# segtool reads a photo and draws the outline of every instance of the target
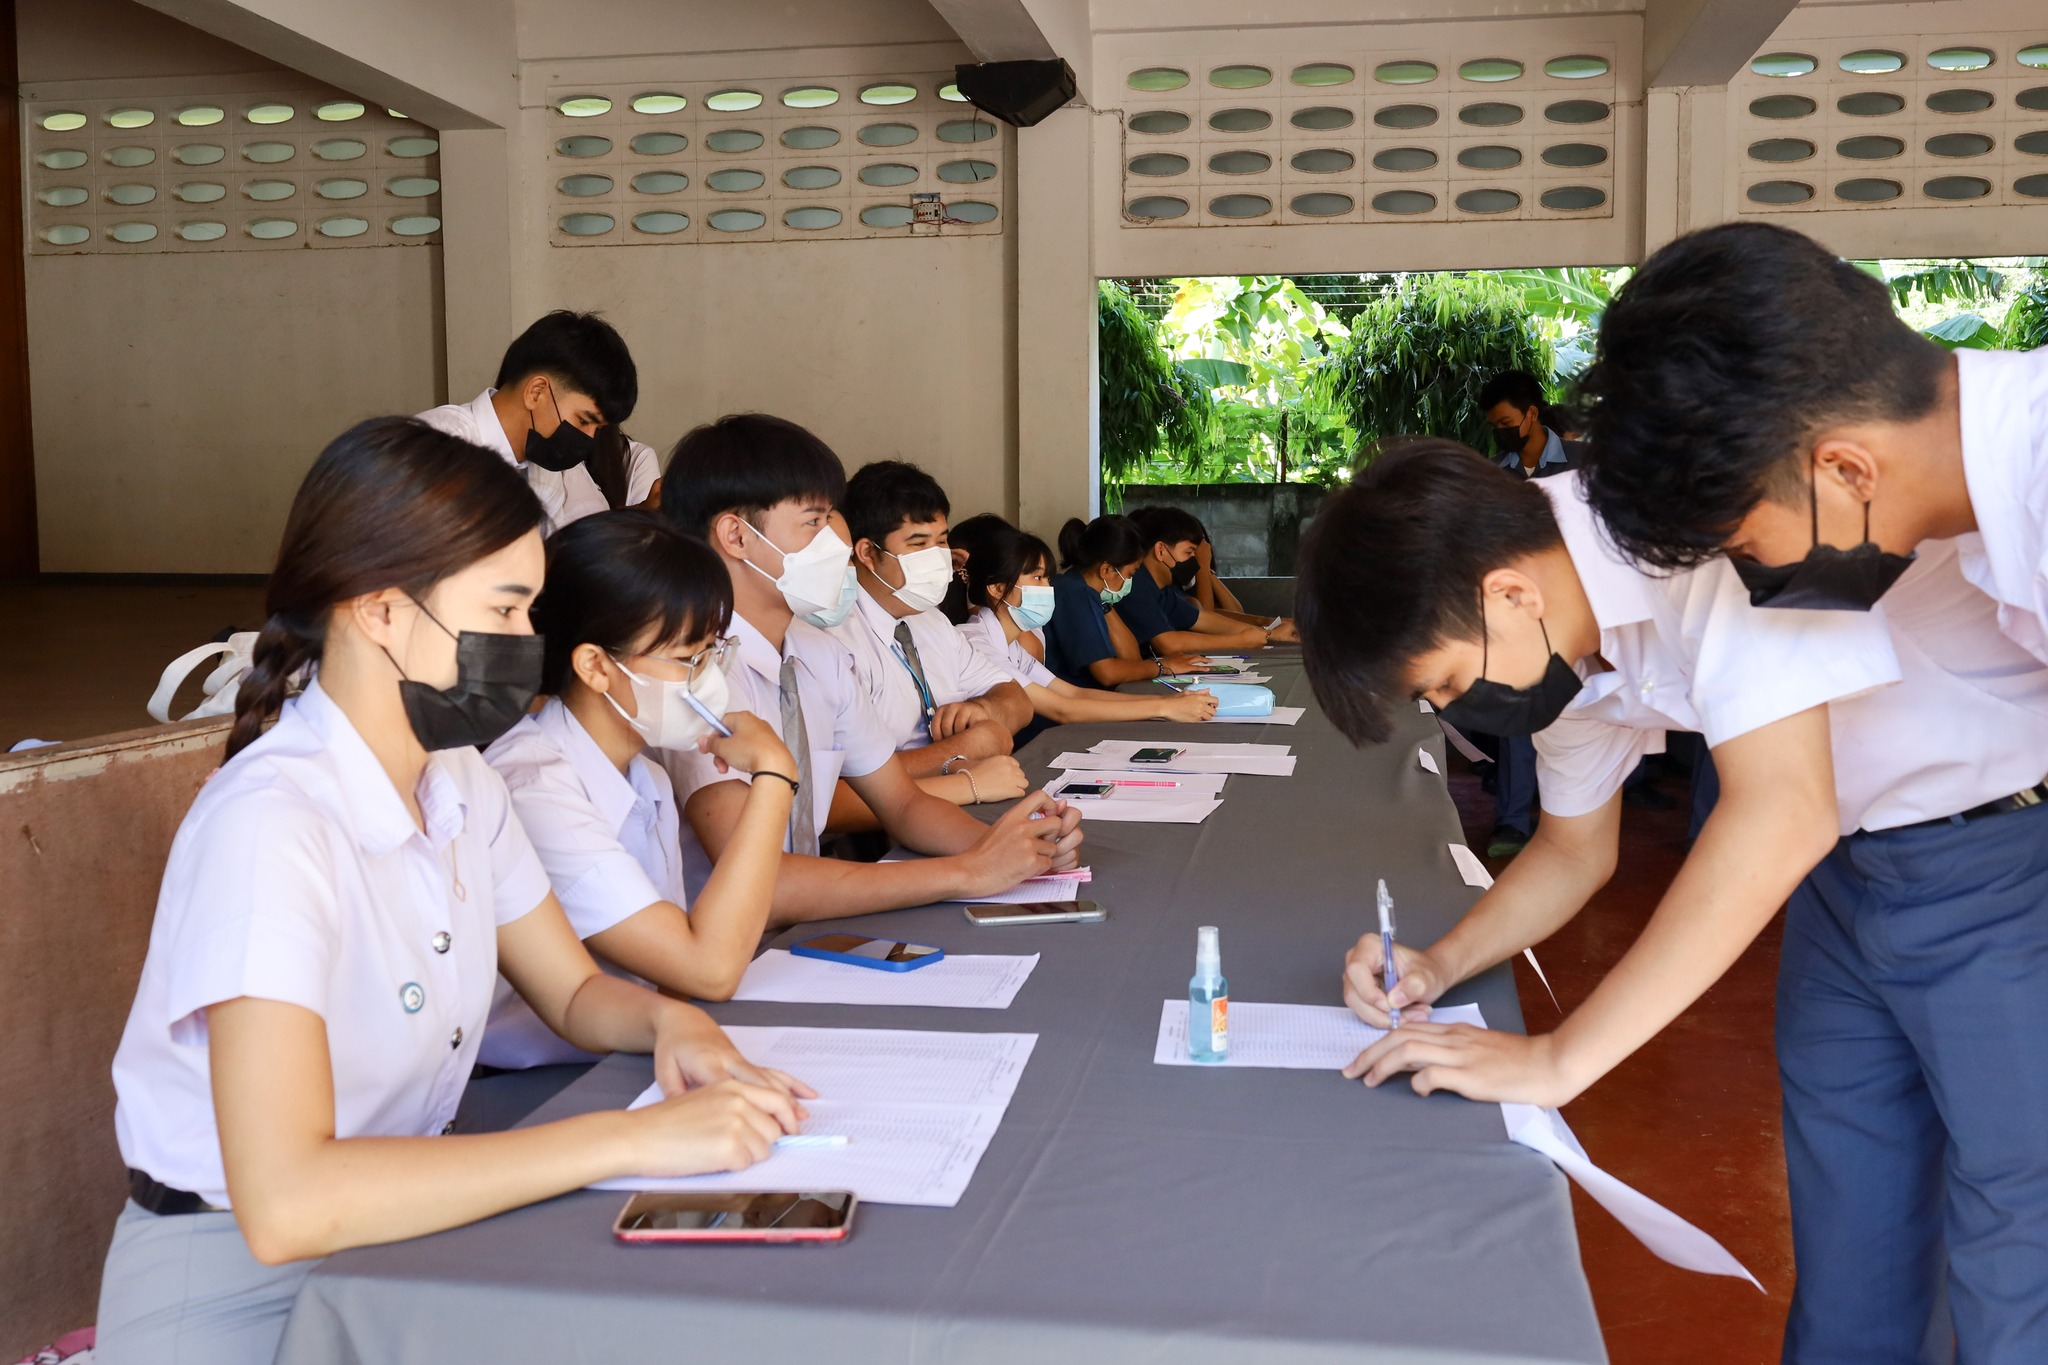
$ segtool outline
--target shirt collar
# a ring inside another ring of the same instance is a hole
[[[1566,549],[1603,635],[1619,627],[1651,620],[1654,616],[1655,588],[1645,572],[1623,559],[1604,536],[1583,496],[1578,474],[1568,471],[1538,484],[1550,498]]]
[[[577,774],[605,822],[615,835],[623,830],[627,820],[644,800],[650,805],[658,804],[658,795],[640,768],[642,758],[638,754],[628,765],[628,774],[620,771],[566,705],[558,698],[550,700],[539,715],[538,726],[553,740]]]
[[[1545,445],[1536,467],[1538,471],[1549,465],[1567,463],[1561,440],[1554,430],[1545,428]],[[1511,470],[1522,467],[1522,454],[1518,451],[1512,451],[1498,457],[1497,462],[1502,468]]]
[[[496,389],[489,387],[467,405],[482,436],[480,443],[516,467],[524,469],[524,464],[514,453],[492,401]]]
[[[875,635],[886,646],[895,644],[895,629],[900,619],[907,623],[910,618],[897,618],[873,595],[863,585],[857,603],[857,609]]]
[[[323,690],[316,678],[293,704],[297,713],[322,741],[330,757],[360,845],[373,856],[386,856],[420,833],[391,779],[345,713]],[[438,850],[463,830],[467,813],[466,799],[442,755],[430,751],[415,795],[420,804],[427,842]]]
[[[772,687],[780,687],[781,662],[785,655],[793,655],[793,634],[800,624],[793,619],[785,635],[785,650],[779,653],[760,630],[742,615],[735,613],[732,619],[731,632],[738,642],[737,657],[739,662],[760,676]]]

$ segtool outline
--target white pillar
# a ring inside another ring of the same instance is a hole
[[[513,218],[506,129],[447,130],[440,133],[441,196],[443,209],[442,248],[446,402],[466,402],[493,381],[499,362],[514,333],[511,306]]]
[[[1017,236],[1017,397],[1019,524],[1051,541],[1067,517],[1094,515],[1099,494],[1096,286],[1092,246],[1091,136],[1095,115],[1084,107],[1067,107],[1017,136],[1015,221]]]

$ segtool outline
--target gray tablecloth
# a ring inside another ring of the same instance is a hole
[[[1224,968],[1236,1000],[1336,1004],[1341,954],[1370,921],[1373,878],[1396,887],[1404,936],[1430,942],[1473,902],[1445,848],[1461,834],[1441,779],[1418,767],[1418,744],[1444,758],[1434,720],[1408,713],[1394,743],[1354,752],[1317,712],[1297,660],[1268,667],[1282,701],[1311,708],[1298,727],[1142,727],[1146,738],[1290,742],[1300,759],[1292,779],[1231,776],[1222,807],[1202,826],[1090,825],[1091,896],[1111,909],[1106,924],[976,929],[951,905],[844,922],[846,928],[939,944],[951,952],[1041,952],[1036,972],[1008,1011],[738,1004],[713,1007],[723,1022],[1038,1032],[1040,1039],[1003,1124],[956,1209],[864,1206],[849,1242],[833,1247],[623,1247],[609,1235],[622,1195],[582,1192],[437,1236],[334,1256],[307,1281],[280,1357],[283,1364],[726,1360],[758,1365],[869,1362],[1261,1362],[1586,1362],[1606,1359],[1577,1252],[1565,1179],[1546,1159],[1506,1142],[1498,1108],[1392,1086],[1373,1091],[1320,1072],[1162,1067],[1152,1063],[1161,1000],[1185,996],[1198,924],[1221,925]],[[645,1057],[607,1059],[534,1114],[532,1122],[627,1102],[651,1080]],[[1479,1002],[1493,1027],[1521,1028],[1510,977],[1498,969],[1449,998]],[[1137,728],[1066,726],[1042,736],[1021,754],[1036,777],[1052,755]]]

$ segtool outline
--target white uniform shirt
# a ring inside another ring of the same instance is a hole
[[[1627,562],[1610,546],[1582,496],[1579,473],[1566,471],[1537,482],[1551,501],[1565,543],[1600,628],[1600,656],[1612,667],[1600,672],[1592,659],[1577,665],[1586,686],[1556,722],[1534,736],[1542,810],[1570,817],[1595,811],[1616,793],[1642,756],[1662,751],[1667,730],[1700,731],[1711,747],[1799,712],[1894,682],[1900,675],[1882,614],[1756,609],[1725,558],[1676,575],[1653,576]]]
[[[511,802],[578,937],[587,940],[659,901],[685,906],[678,814],[668,774],[645,755],[636,755],[622,774],[560,699],[550,699],[539,713],[524,718],[485,752],[485,759],[505,781]],[[501,977],[480,1059],[486,1065],[511,1069],[590,1059],[590,1055],[557,1036]],[[604,969],[625,979],[639,979],[600,958]]]
[[[420,421],[498,454],[523,475],[543,507],[546,534],[579,518],[609,509],[608,504],[583,464],[560,474],[516,458],[491,401],[496,389],[488,389],[469,403],[444,405],[418,414]]]
[[[842,776],[859,777],[876,771],[891,759],[895,746],[868,703],[846,647],[835,635],[796,619],[790,623],[780,656],[764,635],[742,616],[734,614],[731,631],[739,644],[728,667],[729,709],[750,712],[781,734],[779,675],[784,656],[796,660],[799,693],[811,750],[809,786],[801,798],[812,801],[816,831],[825,831],[836,782]],[[691,751],[662,751],[659,756],[672,779],[679,808],[698,790],[724,780],[751,781],[745,772],[719,772],[710,756]],[[685,882],[691,896],[701,892],[713,864],[686,819],[680,830]]]
[[[1008,640],[1003,624],[993,609],[981,608],[975,610],[966,622],[957,627],[958,632],[979,655],[1003,669],[1020,685],[1034,684],[1049,688],[1057,679],[1055,674],[1037,657],[1024,648],[1020,640],[1015,642]],[[1043,651],[1044,641],[1042,629],[1026,632],[1036,639]]]
[[[631,507],[644,503],[651,493],[655,482],[662,476],[656,451],[643,443],[628,439],[628,489],[625,505]]]
[[[2048,662],[2048,346],[2031,352],[1957,351],[1963,465],[1978,531],[1957,539],[1962,575],[1996,601],[1998,627],[2037,658]]]
[[[144,970],[113,1066],[118,1140],[125,1164],[221,1206],[229,1204],[211,1090],[206,1008],[249,996],[301,1006],[324,1018],[333,1074],[336,1136],[426,1136],[452,1122],[482,1039],[497,973],[496,929],[537,908],[547,896],[548,880],[512,810],[503,782],[472,749],[431,753],[417,790],[424,834],[353,725],[316,682],[285,706],[277,724],[206,783],[180,826],[166,867]]]
[[[852,655],[855,672],[868,700],[897,749],[921,748],[931,743],[924,700],[894,634],[899,623],[908,626],[934,707],[972,700],[1013,681],[1008,671],[977,654],[943,613],[930,609],[899,620],[863,588],[854,611],[833,631]]]
[[[1830,707],[1836,781],[1843,831],[1884,829],[1955,814],[2001,796],[2026,789],[2048,775],[2048,666],[1999,628],[2008,611],[1965,578],[1959,539],[1920,543],[1916,561],[1882,599],[1877,613],[1888,622],[1904,680],[1898,685]],[[1850,616],[1858,613],[1764,609],[1762,615]]]

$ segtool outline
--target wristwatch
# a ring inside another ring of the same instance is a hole
[[[953,765],[967,761],[967,756],[963,754],[955,754],[947,759],[941,766],[940,775],[945,776],[953,776]]]

